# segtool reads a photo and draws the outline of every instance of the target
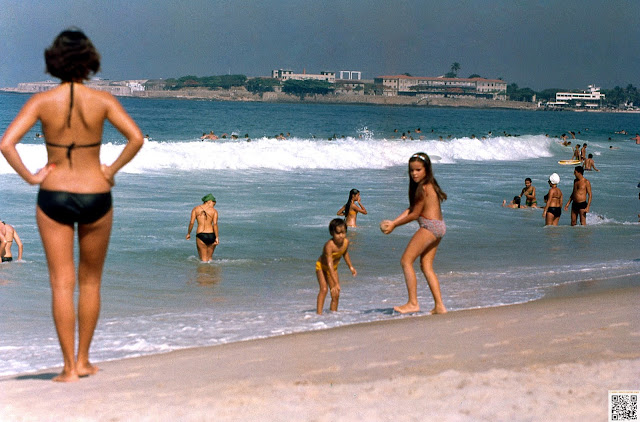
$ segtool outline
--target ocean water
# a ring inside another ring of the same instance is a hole
[[[445,303],[450,311],[533,301],[563,289],[598,288],[606,289],[640,284],[640,237],[638,189],[640,148],[628,138],[640,129],[640,114],[619,114],[300,104],[234,103],[169,99],[123,99],[121,103],[152,139],[116,178],[114,227],[103,279],[101,316],[92,345],[92,361],[101,361],[393,318],[407,318],[391,312],[394,305],[406,303],[406,292],[399,259],[418,223],[405,225],[386,237],[378,228],[380,220],[394,218],[407,207],[407,158],[422,150],[434,156],[434,174],[449,198],[442,206],[448,231],[439,248],[435,263]],[[61,356],[51,316],[48,272],[34,217],[37,188],[24,183],[0,156],[0,218],[16,228],[25,245],[24,261],[0,265],[0,376],[61,366]],[[532,177],[540,204],[548,188],[546,181],[551,172],[559,173],[566,202],[571,192],[573,167],[557,165],[557,160],[571,158],[571,149],[560,145],[556,136],[575,130],[578,143],[586,142],[600,171],[585,174],[592,183],[594,196],[586,227],[569,227],[569,212],[563,212],[559,227],[544,227],[541,210],[501,208],[502,201],[520,193],[526,177]],[[328,236],[328,223],[346,201],[351,188],[358,188],[369,214],[358,216],[358,227],[349,231],[351,259],[359,274],[354,279],[343,262],[339,268],[342,290],[339,312],[315,315],[317,287],[314,265]],[[216,196],[219,213],[220,244],[211,263],[199,264],[194,241],[185,240],[191,209],[209,191]],[[34,135],[42,130],[36,125],[18,147],[28,167],[35,171],[46,163],[45,147]],[[29,96],[0,93],[0,132],[4,131]],[[101,152],[103,161],[112,161],[124,146],[122,136],[107,125]],[[207,131],[239,135],[240,141],[201,142],[197,137]],[[433,305],[427,284],[419,272],[419,300],[425,312]],[[422,128],[422,138],[399,140],[400,133]],[[290,133],[288,140],[274,140],[274,134]],[[614,134],[625,128],[631,135]]]

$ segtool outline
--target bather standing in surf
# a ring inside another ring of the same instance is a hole
[[[203,204],[197,206],[192,209],[190,221],[186,238],[188,241],[191,237],[191,232],[195,223],[197,222],[196,235],[196,245],[200,260],[204,262],[208,262],[212,260],[212,256],[216,247],[219,243],[218,224],[218,213],[215,208],[216,198],[210,193],[202,197]]]

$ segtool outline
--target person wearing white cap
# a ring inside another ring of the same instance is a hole
[[[560,177],[556,172],[550,175],[548,182],[550,186],[549,193],[545,196],[546,202],[543,213],[543,217],[545,220],[545,225],[553,225],[557,227],[562,210],[563,196],[561,191],[557,186],[560,181]]]

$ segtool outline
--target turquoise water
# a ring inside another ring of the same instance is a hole
[[[241,103],[124,98],[121,103],[152,139],[117,177],[114,228],[103,280],[103,308],[92,347],[92,359],[99,361],[397,317],[391,307],[406,302],[406,291],[398,259],[418,224],[408,224],[386,237],[377,229],[381,219],[394,218],[408,205],[406,162],[418,150],[440,157],[434,164],[436,178],[449,197],[442,207],[448,230],[435,258],[444,300],[450,311],[536,300],[560,287],[590,283],[611,288],[640,281],[640,237],[638,189],[640,148],[615,131],[626,129],[630,134],[640,130],[639,114],[616,114],[332,105]],[[0,265],[0,376],[61,365],[61,357],[50,313],[48,275],[34,217],[37,187],[27,186],[0,157],[0,218],[14,226],[25,243],[24,262]],[[594,198],[586,227],[570,227],[568,212],[563,213],[560,227],[543,227],[542,211],[502,209],[501,202],[521,192],[525,177],[531,177],[541,203],[549,173],[559,172],[565,199],[571,194],[572,168],[556,164],[572,154],[553,137],[574,130],[580,143],[586,142],[600,171],[586,174],[593,184]],[[349,231],[350,255],[359,275],[353,279],[344,264],[339,267],[342,289],[339,312],[315,316],[317,285],[313,266],[329,236],[327,225],[347,199],[350,188],[358,188],[369,214],[358,218],[358,228]],[[184,240],[191,210],[208,191],[217,196],[221,242],[210,264],[198,264],[194,241]],[[47,162],[42,140],[36,140],[37,125],[18,148],[33,171]],[[28,96],[0,93],[0,131],[4,131]],[[113,160],[124,144],[114,128],[106,127],[102,155],[104,162]],[[201,142],[196,138],[207,131],[250,136],[252,141]],[[424,310],[431,309],[431,296],[425,282],[420,280],[419,298]],[[421,127],[423,139],[399,141],[398,134]],[[292,136],[283,142],[268,137],[282,132]]]

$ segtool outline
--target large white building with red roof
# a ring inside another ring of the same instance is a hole
[[[379,76],[374,79],[374,83],[382,85],[383,89],[383,95],[388,96],[404,95],[405,96],[420,96],[430,98],[462,98],[464,97],[485,98],[497,100],[506,100],[507,88],[507,82],[498,79],[474,78],[419,77],[403,75],[393,75],[391,76]]]

